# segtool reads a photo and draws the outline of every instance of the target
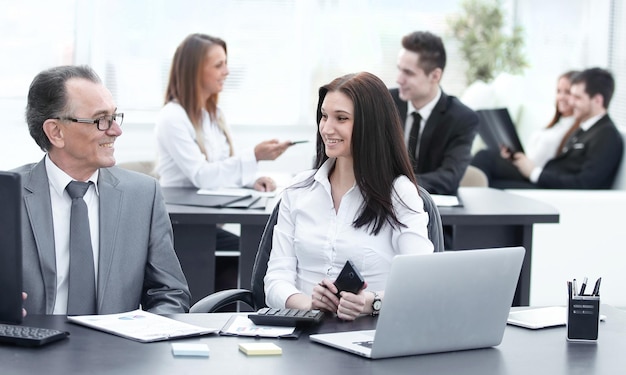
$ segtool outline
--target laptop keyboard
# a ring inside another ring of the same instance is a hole
[[[4,324],[0,324],[0,343],[5,343],[23,346],[40,346],[52,342],[63,339],[69,336],[69,332],[65,332],[57,330],[44,328],[24,326]]]
[[[322,320],[324,313],[319,310],[303,310],[283,308],[283,309],[262,308],[255,314],[249,314],[248,318],[256,324],[259,325],[287,326],[292,327],[303,325],[308,325],[318,323]]]

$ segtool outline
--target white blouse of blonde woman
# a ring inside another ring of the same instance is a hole
[[[211,120],[207,111],[203,109],[202,114],[203,136],[206,155],[202,153],[196,141],[196,133],[190,120],[182,106],[175,102],[169,102],[160,111],[156,122],[157,154],[157,172],[160,177],[160,184],[164,187],[194,187],[208,189],[214,189],[222,187],[233,187],[252,186],[256,184],[267,184],[267,189],[256,185],[254,189],[271,191],[275,189],[274,181],[267,177],[262,177],[255,181],[258,168],[257,160],[264,160],[263,156],[257,157],[254,149],[244,151],[237,156],[230,156],[230,146],[225,135],[216,122]]]
[[[329,158],[315,174],[313,184],[307,187],[287,189],[283,192],[277,224],[274,230],[272,250],[264,282],[268,305],[277,308],[319,309],[336,312],[339,318],[347,320],[355,319],[359,314],[372,312],[372,304],[375,291],[383,300],[386,283],[392,259],[396,254],[415,253],[431,253],[434,249],[427,232],[428,217],[416,187],[406,176],[400,176],[394,180],[393,206],[398,219],[407,227],[393,228],[387,223],[377,235],[370,234],[367,227],[355,228],[351,225],[360,212],[363,197],[355,181],[351,151],[352,119],[353,104],[345,94],[338,92],[328,92],[322,104],[322,117],[319,130],[325,144],[326,153]],[[352,260],[366,281],[364,289],[357,294],[342,291],[340,299],[335,296],[336,291],[333,282],[348,258]],[[300,175],[298,179],[303,181],[310,173]]]

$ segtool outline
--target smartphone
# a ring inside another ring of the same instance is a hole
[[[340,297],[340,291],[347,291],[356,294],[361,290],[364,284],[364,280],[360,273],[351,260],[347,260],[342,270],[335,281],[334,284],[338,290],[337,296]]]

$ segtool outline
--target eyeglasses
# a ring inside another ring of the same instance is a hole
[[[110,129],[114,121],[120,126],[123,124],[124,113],[115,113],[111,115],[105,115],[96,119],[73,118],[71,117],[58,117],[54,119],[70,121],[80,123],[95,124],[98,130],[103,131]]]

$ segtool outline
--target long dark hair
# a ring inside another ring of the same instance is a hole
[[[396,228],[406,226],[397,219],[392,203],[393,182],[398,176],[405,175],[417,186],[415,178],[403,139],[401,120],[392,98],[387,88],[379,78],[369,72],[362,72],[339,77],[320,88],[317,109],[317,125],[322,118],[321,107],[327,92],[341,92],[350,98],[354,106],[354,112],[351,150],[356,183],[365,198],[359,215],[352,224],[356,228],[367,226],[373,235],[378,234],[386,222]],[[328,158],[323,140],[318,130],[317,135],[315,169],[319,169]]]

